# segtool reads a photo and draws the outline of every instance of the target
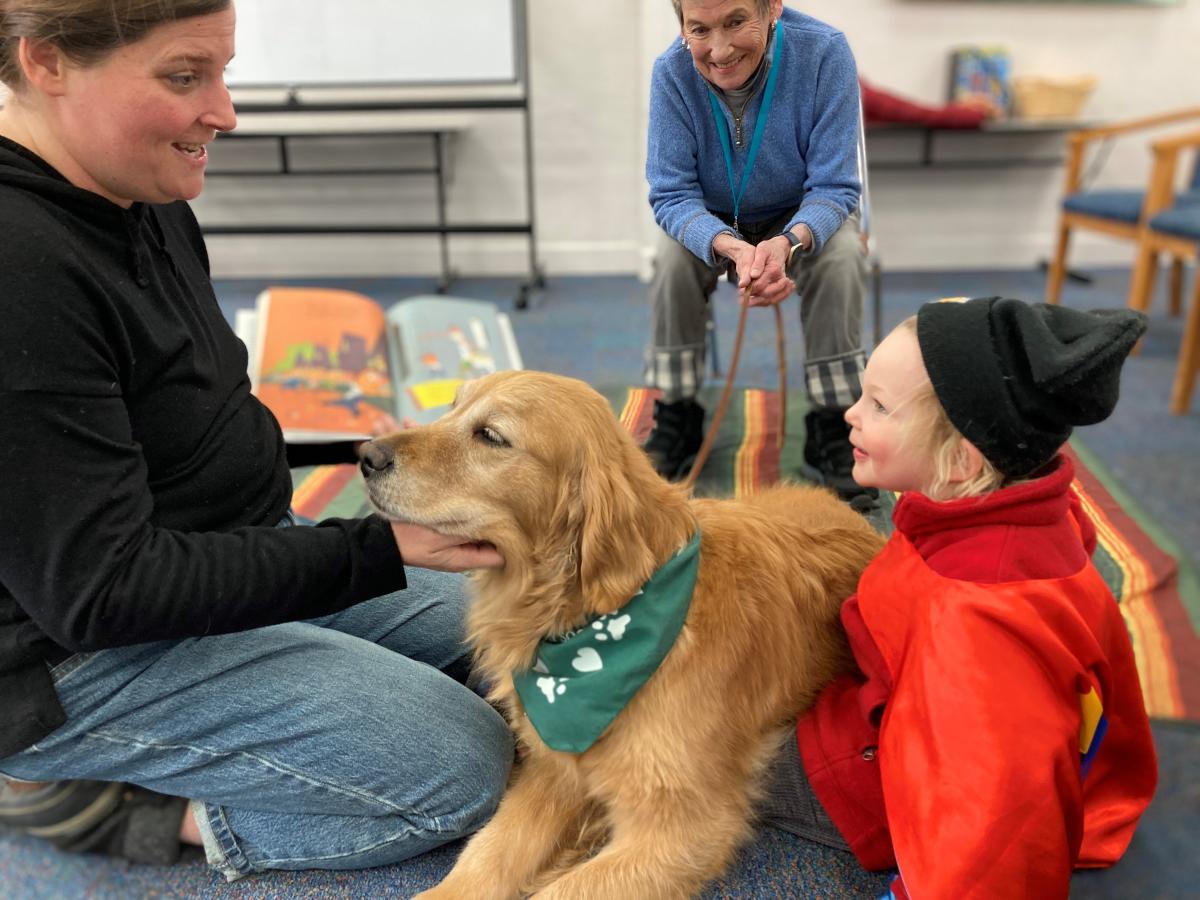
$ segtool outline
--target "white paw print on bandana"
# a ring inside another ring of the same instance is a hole
[[[536,679],[536,685],[546,697],[548,703],[553,704],[558,696],[565,694],[567,687],[566,683],[568,679],[560,677],[547,676]]]
[[[623,638],[625,631],[631,620],[630,614],[623,614],[615,617],[605,616],[592,623],[592,628],[597,632],[594,636],[597,641],[608,641],[610,637],[614,641],[619,641]]]

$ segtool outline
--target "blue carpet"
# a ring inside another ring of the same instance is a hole
[[[360,872],[279,872],[227,885],[198,860],[163,869],[133,866],[118,861],[61,854],[30,838],[0,834],[0,898],[42,900],[170,897],[271,898],[407,897],[434,884],[452,863],[457,847],[446,847],[401,865]],[[1123,401],[1109,421],[1079,432],[1087,445],[1194,558],[1200,541],[1200,410],[1179,418],[1167,414],[1167,399],[1182,323],[1165,315],[1158,303],[1142,355],[1128,361],[1123,378]],[[637,380],[649,321],[645,287],[631,277],[553,278],[529,310],[511,315],[526,367],[573,375],[595,384],[627,384]],[[1124,860],[1111,870],[1076,875],[1071,896],[1080,900],[1192,897],[1200,884],[1200,857],[1193,848],[1200,826],[1200,728],[1184,723],[1154,723],[1162,776],[1159,790]],[[733,871],[704,895],[710,898],[866,898],[876,896],[887,879],[862,872],[851,858],[775,831],[765,831],[741,854]],[[1033,299],[1041,296],[1043,276],[1035,271],[889,274],[885,275],[884,332],[928,299],[945,296],[998,294]],[[738,379],[741,386],[772,386],[776,382],[773,317],[764,312],[751,314]],[[1096,272],[1093,286],[1068,284],[1063,302],[1080,308],[1122,306],[1128,281],[1128,270]],[[306,280],[291,283],[335,286],[365,293],[386,305],[412,295],[434,292],[431,279]],[[511,310],[516,279],[464,279],[452,288],[456,295],[492,301]],[[219,281],[216,292],[227,315],[250,305],[267,281]],[[716,299],[720,357],[727,361],[737,315],[732,289],[723,284]],[[785,318],[792,359],[803,354],[795,301],[789,300]],[[803,390],[800,365],[791,365],[790,390]]]
[[[269,898],[406,898],[435,885],[449,869],[458,851],[458,844],[439,849],[400,865],[355,872],[274,872],[228,884],[199,861],[160,869],[92,858],[70,857],[50,851],[33,839],[0,839],[0,854],[14,860],[3,869],[4,896],[13,900],[61,900],[78,897],[112,900],[151,897],[221,898],[225,900],[265,900]],[[851,855],[806,843],[780,831],[764,831],[755,843],[744,850],[731,872],[702,895],[706,900],[781,897],[877,898],[886,887],[889,877],[862,872]]]
[[[38,840],[0,833],[0,895],[9,900],[63,900],[86,897],[101,900],[186,897],[231,900],[297,900],[301,898],[405,898],[434,885],[453,863],[459,845],[446,846],[400,865],[354,872],[274,872],[228,884],[197,859],[166,868],[137,866],[104,858],[60,854]],[[1200,865],[1193,845],[1200,830],[1200,781],[1195,770],[1200,757],[1200,726],[1191,723],[1154,722],[1155,741],[1160,756],[1161,780],[1157,797],[1141,823],[1125,858],[1110,870],[1076,873],[1071,889],[1072,900],[1176,900],[1196,896],[1195,886],[1200,883]],[[824,848],[769,828],[743,850],[730,872],[701,895],[707,900],[750,900],[756,898],[875,898],[886,885],[888,877],[862,872],[851,855]]]

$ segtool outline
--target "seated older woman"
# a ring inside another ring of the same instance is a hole
[[[805,473],[851,500],[876,494],[856,484],[850,474],[853,460],[844,413],[861,395],[863,302],[866,278],[857,214],[861,187],[858,174],[859,94],[855,62],[842,32],[783,5],[781,0],[672,0],[682,33],[653,64],[646,173],[654,216],[661,229],[650,293],[653,323],[645,370],[646,384],[663,392],[655,408],[655,427],[644,446],[661,474],[673,480],[687,473],[702,441],[704,412],[695,396],[703,382],[708,300],[726,268],[734,272],[743,302],[753,305],[779,304],[797,290],[805,343],[805,381],[811,409],[806,418]]]

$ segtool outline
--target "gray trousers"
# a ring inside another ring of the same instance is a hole
[[[841,410],[852,406],[861,393],[861,375],[865,360],[862,344],[862,319],[867,280],[866,260],[860,237],[858,213],[854,213],[815,256],[797,255],[787,274],[796,281],[805,347],[805,385],[812,406]],[[661,391],[664,403],[693,398],[703,384],[709,299],[726,267],[724,261],[712,268],[664,232],[660,231],[650,295],[652,310],[651,342],[646,352],[645,384]],[[788,212],[772,220],[741,226],[743,237],[752,244],[780,234],[794,213]]]
[[[764,785],[766,789],[757,807],[757,815],[761,823],[835,849],[850,851],[849,846],[816,796],[808,780],[801,761],[794,730],[789,730],[767,773]]]

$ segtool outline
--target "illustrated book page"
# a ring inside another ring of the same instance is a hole
[[[244,331],[256,345],[250,354],[252,390],[276,416],[289,443],[328,442],[369,438],[377,421],[396,412],[386,344],[387,332],[383,309],[372,299],[352,292],[330,289],[271,287],[258,296],[256,321]]]
[[[425,424],[437,418],[450,407],[460,387],[465,381],[501,370],[523,368],[508,317],[491,303],[442,297],[410,297],[393,305],[387,312],[390,351],[398,417],[404,425]]]

